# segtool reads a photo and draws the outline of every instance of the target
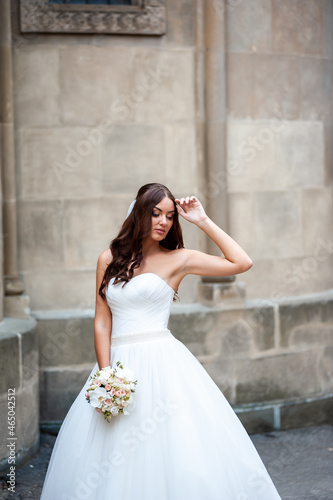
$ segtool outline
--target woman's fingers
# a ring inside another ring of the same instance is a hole
[[[175,198],[175,202],[181,205],[186,205],[194,201],[198,201],[197,200],[195,196],[187,196],[186,198],[176,199]]]

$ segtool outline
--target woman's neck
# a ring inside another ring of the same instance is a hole
[[[161,247],[158,241],[148,240],[149,241],[145,240],[147,241],[143,241],[142,245],[142,249],[143,257],[146,258],[153,255],[158,253],[161,252]]]

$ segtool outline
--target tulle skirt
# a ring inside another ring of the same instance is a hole
[[[186,347],[169,332],[165,335],[151,333],[114,340],[111,347],[111,366],[115,367],[118,360],[125,366],[133,370],[138,381],[132,405],[128,408],[129,415],[118,415],[109,423],[85,399],[86,384],[71,407],[64,421],[55,444],[41,496],[43,500],[276,500],[280,498],[254,446],[233,410],[219,389],[199,362]],[[97,364],[90,373],[95,373]]]

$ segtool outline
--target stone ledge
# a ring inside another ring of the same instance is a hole
[[[319,395],[312,398],[298,398],[290,400],[280,400],[259,404],[252,404],[233,406],[233,409],[244,426],[249,433],[266,432],[277,430],[284,430],[315,425],[330,424],[331,426],[333,415],[333,394]]]
[[[303,297],[305,304],[292,297],[282,303],[267,301],[246,301],[245,307],[236,306],[226,311],[198,303],[184,304],[172,304],[169,327],[175,337],[183,343],[201,363],[228,400],[230,404],[243,409],[242,416],[249,428],[265,430],[276,426],[277,414],[282,427],[293,420],[301,423],[306,421],[301,412],[300,401],[306,405],[305,413],[315,405],[322,408],[320,412],[325,420],[330,411],[323,403],[314,403],[311,407],[308,398],[321,400],[323,394],[331,394],[333,389],[332,367],[333,349],[330,316],[327,309],[333,293],[330,289],[326,294],[314,294]],[[93,310],[56,311],[35,311],[40,344],[42,411],[42,422],[60,421],[79,392],[95,360],[93,345]],[[56,388],[65,375],[73,383],[68,400],[58,404],[60,398]],[[56,340],[57,355],[53,358],[46,360],[43,349]],[[284,324],[288,342],[284,342],[280,330],[279,316],[288,311],[288,319]],[[315,317],[317,313],[320,321],[313,331],[307,331],[315,325],[309,323],[303,333],[299,328],[305,328],[303,318]],[[296,303],[297,314],[295,318],[289,316]],[[312,415],[308,420],[317,423]],[[251,415],[255,410],[255,424]],[[245,416],[244,407],[248,410]],[[267,403],[270,407],[262,407]]]
[[[38,449],[39,443],[39,372],[36,321],[32,319],[23,319],[5,318],[0,324],[0,354],[2,362],[0,372],[0,425],[3,430],[0,442],[0,471],[8,470],[8,459],[9,453],[7,437],[15,437],[15,465],[19,466],[33,453]],[[8,421],[8,410],[14,413],[15,419],[14,436],[9,436]],[[8,408],[8,389],[15,389],[15,399],[11,402],[12,408]]]

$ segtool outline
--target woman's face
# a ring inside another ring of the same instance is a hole
[[[165,238],[173,223],[174,216],[175,212],[174,204],[172,200],[168,197],[164,197],[153,209],[152,213],[152,217],[151,236],[154,240],[161,241]]]

